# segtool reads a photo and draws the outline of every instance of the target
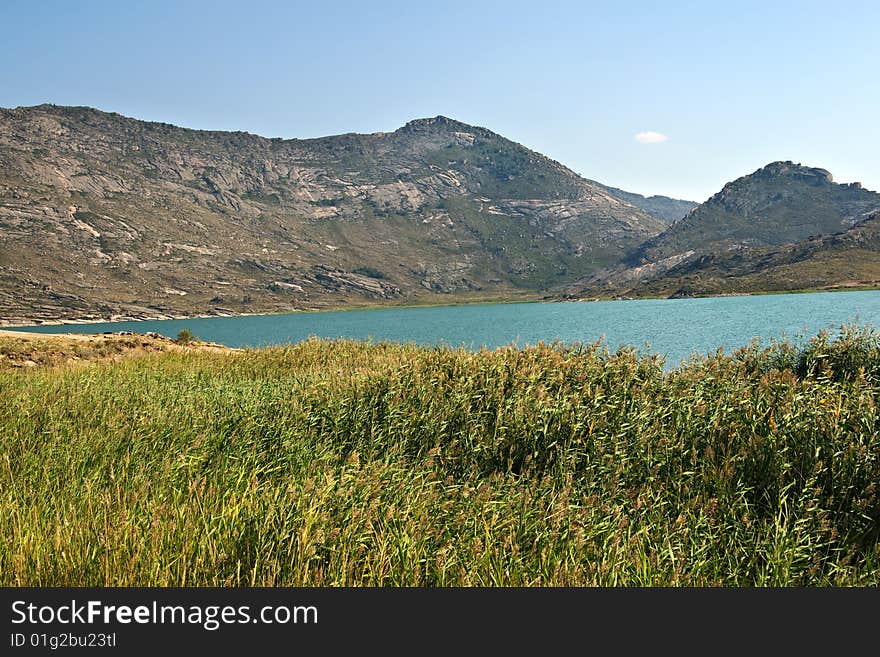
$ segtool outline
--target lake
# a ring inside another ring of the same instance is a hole
[[[880,326],[880,291],[851,291],[847,292],[790,294],[682,299],[498,304],[294,313],[272,315],[23,327],[19,329],[44,333],[125,331],[153,331],[172,337],[185,327],[201,339],[236,347],[294,343],[312,336],[329,338],[342,337],[428,344],[443,343],[471,348],[532,344],[539,341],[592,342],[601,338],[613,349],[626,344],[665,355],[668,365],[675,365],[695,352],[704,354],[723,346],[727,353],[757,337],[765,342],[773,338],[810,336],[822,329],[856,321]]]

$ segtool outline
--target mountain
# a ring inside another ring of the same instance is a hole
[[[836,184],[828,171],[789,162],[775,162],[728,184],[716,195],[628,253],[622,262],[594,273],[567,287],[567,295],[578,297],[610,294],[626,296],[667,295],[681,296],[800,289],[862,284],[869,285],[878,280],[874,237],[880,194],[862,188],[859,183]]]
[[[672,198],[660,195],[654,195],[649,197],[608,186],[602,185],[608,192],[616,197],[644,210],[668,225],[682,218],[699,205],[696,202]]]
[[[832,175],[824,169],[807,167],[791,162],[774,162],[750,174],[727,184],[723,189],[659,235],[641,245],[631,259],[641,264],[659,261],[688,251],[707,252],[752,246],[777,245],[806,239],[811,236],[832,234],[847,230],[880,206],[880,194],[863,189],[859,183],[842,185],[833,182]]]
[[[677,264],[658,276],[648,277],[623,294],[628,296],[637,293],[644,296],[665,296],[680,297],[746,293],[758,291],[786,291],[810,289],[829,289],[880,286],[880,209],[849,229],[838,234],[813,237],[798,242],[772,247],[755,247],[707,254]]]
[[[392,133],[345,134],[315,139],[270,139],[243,132],[200,131],[141,121],[89,108],[46,105],[0,111],[0,319],[77,319],[280,311],[372,302],[399,303],[451,294],[497,298],[539,293],[611,265],[665,228],[664,223],[619,192],[582,178],[561,164],[487,130],[440,116],[412,121]]]

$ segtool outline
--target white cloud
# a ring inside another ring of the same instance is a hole
[[[644,144],[652,144],[661,143],[667,141],[668,137],[661,133],[653,131],[646,131],[635,134],[634,139],[638,142]]]

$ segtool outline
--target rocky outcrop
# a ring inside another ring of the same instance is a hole
[[[328,289],[336,291],[355,291],[379,299],[387,299],[401,294],[400,289],[396,286],[371,277],[335,269],[322,265],[318,265],[313,268],[313,279]]]
[[[831,173],[825,169],[805,166],[789,161],[781,161],[769,164],[752,174],[756,179],[772,180],[776,178],[785,177],[805,183],[814,186],[828,185],[833,183],[833,177]]]

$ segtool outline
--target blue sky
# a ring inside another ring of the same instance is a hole
[[[636,192],[704,200],[728,181],[780,158],[829,169],[838,181],[857,181],[880,191],[880,2],[777,2],[515,2],[223,2],[65,2],[0,0],[0,107],[42,104],[88,105],[134,117],[205,129],[243,130],[267,136],[310,137],[347,132],[391,131],[414,118],[441,114],[488,128],[562,162],[583,176]],[[637,141],[636,135],[649,131],[662,136]]]

